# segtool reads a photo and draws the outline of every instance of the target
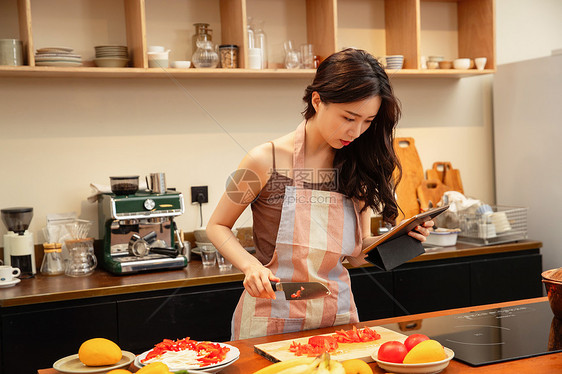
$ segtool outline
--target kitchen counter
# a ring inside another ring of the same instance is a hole
[[[444,374],[467,373],[489,373],[493,374],[512,373],[553,373],[562,371],[562,352],[550,354],[476,367],[469,366],[453,359],[450,364],[443,372]],[[252,373],[272,363],[254,352],[254,345],[289,339],[334,332],[335,330],[350,328],[354,325],[341,326],[302,332],[228,342],[240,350],[240,359],[220,372],[224,374]],[[404,322],[416,321],[434,317],[459,314],[495,308],[516,306],[526,304],[548,302],[546,297],[537,298],[479,306],[440,311],[364,322],[355,325],[358,327],[393,324]],[[59,374],[55,369],[39,369],[37,374]],[[374,363],[370,364],[375,373],[386,373]],[[132,371],[137,370],[131,366]]]
[[[81,299],[95,297],[180,288],[243,281],[243,274],[235,268],[229,271],[219,271],[218,267],[204,268],[196,255],[192,260],[185,269],[126,275],[114,275],[100,269],[96,270],[92,276],[74,278],[66,276],[45,276],[38,274],[33,279],[24,279],[16,286],[0,290],[0,308],[58,301]],[[413,263],[501,253],[523,251],[543,247],[541,242],[529,240],[513,243],[488,246],[479,246],[459,243],[455,246],[432,250],[413,259],[408,263]],[[372,267],[371,264],[364,267]]]

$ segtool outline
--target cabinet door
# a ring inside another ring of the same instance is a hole
[[[119,344],[117,330],[117,317],[115,303],[110,302],[91,305],[60,307],[35,311],[29,311],[19,312],[17,307],[2,309],[2,373],[17,373],[36,374],[38,369],[52,367],[53,363],[63,357],[77,353],[81,343],[90,338],[103,337],[111,340]]]
[[[469,266],[466,262],[440,265],[412,267],[394,270],[394,290],[397,303],[395,309],[396,315],[405,315],[440,310],[468,306],[470,302],[470,283]]]
[[[369,268],[350,269],[351,283],[352,290],[359,315],[360,321],[367,321],[377,319],[392,317],[394,312],[393,306],[394,304],[392,295],[393,291],[392,272],[377,271]]]
[[[123,348],[136,353],[141,353],[152,348],[157,343],[165,339],[181,339],[187,337],[197,340],[224,341],[230,340],[231,331],[230,327],[232,315],[244,287],[238,285],[229,287],[223,285],[221,289],[210,288],[174,293],[164,296],[148,297],[118,302],[119,338]]]
[[[542,291],[541,275],[542,267],[542,257],[539,253],[530,255],[507,257],[474,261],[470,264],[471,270],[471,301],[472,305],[477,305],[530,298],[539,297],[543,296]]]

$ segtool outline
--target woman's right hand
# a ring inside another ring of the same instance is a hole
[[[252,264],[244,271],[245,277],[243,284],[246,290],[251,296],[256,297],[272,299],[276,299],[275,293],[270,282],[280,282],[279,278],[275,277],[271,270],[260,264]]]

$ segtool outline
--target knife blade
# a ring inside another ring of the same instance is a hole
[[[271,282],[272,287],[274,291],[283,292],[286,300],[299,300],[312,299],[319,298],[327,296],[331,294],[330,290],[323,284],[319,282]]]

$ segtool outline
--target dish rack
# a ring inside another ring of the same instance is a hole
[[[481,214],[477,213],[468,214],[466,213],[458,213],[459,223],[461,231],[458,238],[458,242],[462,242],[479,245],[487,245],[513,242],[527,238],[527,214],[528,208],[520,207],[498,206],[493,206],[492,211]]]

